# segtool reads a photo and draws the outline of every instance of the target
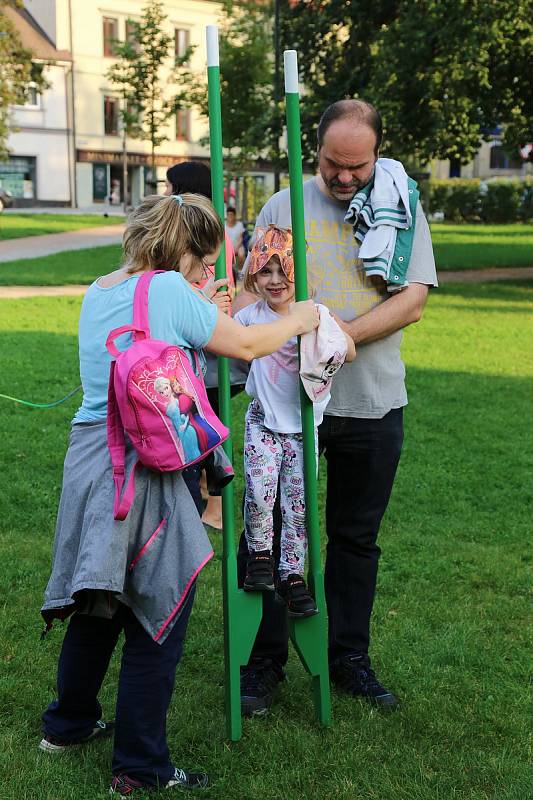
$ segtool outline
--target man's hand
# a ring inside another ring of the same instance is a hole
[[[348,322],[341,320],[336,314],[332,312],[334,318],[344,332],[348,334],[354,341],[356,345],[367,343],[381,339],[394,333],[421,319],[428,292],[428,286],[424,284],[412,283],[406,288],[394,294],[385,301],[364,314]]]

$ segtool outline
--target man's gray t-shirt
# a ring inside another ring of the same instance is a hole
[[[352,225],[344,222],[347,205],[329,198],[321,191],[314,177],[303,185],[304,199],[308,280],[316,301],[325,305],[343,320],[351,321],[391,297],[384,282],[379,276],[367,277],[358,256],[359,246],[354,238]],[[344,364],[333,380],[331,398],[325,413],[332,416],[363,418],[381,418],[392,409],[407,405],[407,395],[404,382],[405,370],[400,354],[402,330],[377,341],[357,345],[357,356],[353,362]],[[420,283],[432,286],[438,286],[429,227],[420,205],[417,210],[414,242],[407,277],[409,283]],[[283,190],[269,199],[258,216],[257,226],[266,228],[270,224],[291,228],[290,190]]]

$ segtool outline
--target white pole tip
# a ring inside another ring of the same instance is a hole
[[[219,67],[219,49],[218,26],[214,25],[208,25],[206,28],[207,61],[207,67]]]
[[[285,93],[298,94],[299,90],[298,79],[298,71],[297,52],[294,50],[286,50],[284,53],[284,63],[285,85]]]

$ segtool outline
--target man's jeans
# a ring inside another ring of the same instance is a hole
[[[394,409],[381,419],[368,419],[326,416],[319,430],[319,445],[326,458],[327,468],[326,530],[327,542],[325,573],[325,589],[329,620],[329,662],[356,651],[368,652],[370,620],[374,598],[380,549],[377,543],[379,528],[390,497],[403,443],[403,409]],[[264,614],[251,657],[271,658],[281,665],[286,664],[288,632],[285,608],[274,602],[271,593],[265,593],[263,602]],[[244,581],[247,553],[246,543],[242,535],[238,555],[239,585]],[[274,513],[274,526],[279,540],[280,518],[278,503]]]

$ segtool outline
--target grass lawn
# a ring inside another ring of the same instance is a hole
[[[527,800],[532,794],[527,758],[528,714],[526,687],[530,658],[527,633],[528,595],[526,542],[531,534],[533,430],[527,415],[533,388],[533,281],[518,284],[447,286],[432,295],[423,321],[406,332],[404,346],[410,401],[405,417],[406,441],[393,496],[379,536],[383,550],[373,625],[373,658],[381,678],[403,698],[400,712],[383,716],[365,704],[333,692],[334,726],[323,731],[314,719],[309,680],[293,653],[278,703],[267,718],[244,721],[242,741],[230,745],[223,736],[223,654],[220,534],[211,536],[218,555],[202,574],[169,719],[169,741],[178,765],[205,768],[213,774],[214,786],[200,796],[215,800],[281,800]],[[80,397],[54,409],[40,412],[0,400],[2,491],[0,502],[0,583],[3,588],[0,610],[0,766],[2,799],[77,800],[107,797],[110,767],[110,742],[100,742],[81,751],[53,758],[37,752],[41,711],[54,695],[56,661],[63,634],[58,624],[44,642],[39,641],[41,626],[38,611],[49,570],[55,516],[70,420]],[[79,298],[33,298],[1,301],[0,344],[3,357],[1,392],[40,402],[58,399],[78,382],[76,332]],[[112,716],[119,654],[115,656],[100,698],[107,718]],[[234,399],[238,499],[242,488],[240,435],[245,397]],[[324,498],[324,464],[320,465],[320,498]]]
[[[480,226],[469,225],[459,226],[438,224],[432,226],[435,255],[438,269],[477,269],[491,267],[533,266],[533,226],[520,225]],[[89,284],[97,277],[114,269],[120,264],[121,250],[119,244],[80,251],[63,252],[36,259],[25,259],[0,263],[0,285],[40,285]]]
[[[533,266],[533,225],[520,224],[502,225],[464,225],[432,224],[431,229],[437,268],[443,270],[481,269],[489,267],[512,267]]]
[[[121,262],[122,250],[120,245],[108,245],[99,247],[73,251],[65,251],[35,259],[22,259],[10,262],[0,262],[0,286],[17,285],[38,285],[51,286],[67,284],[89,284],[97,277],[105,274],[117,268]]]
[[[46,213],[32,214],[5,214],[0,214],[0,240],[13,239],[22,237],[71,231],[87,228],[124,223],[124,217],[111,215],[105,218],[103,214],[82,215],[50,214]]]

